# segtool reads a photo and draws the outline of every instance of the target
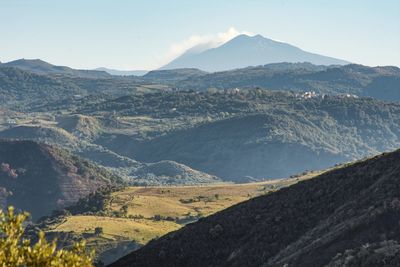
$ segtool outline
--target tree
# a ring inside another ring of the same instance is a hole
[[[86,255],[85,247],[85,243],[81,242],[73,244],[72,249],[68,250],[62,249],[56,250],[57,244],[55,239],[50,243],[45,239],[45,235],[42,231],[39,234],[37,243],[32,246],[31,247],[30,240],[23,238],[24,229],[23,225],[29,214],[25,212],[23,213],[15,214],[13,207],[9,207],[6,213],[0,210],[0,266],[19,267],[19,266],[34,267],[42,266],[47,267],[53,267],[70,266],[74,267],[83,266],[93,266],[93,251]]]
[[[101,227],[96,227],[94,230],[94,234],[98,236],[101,236],[99,235],[103,234],[103,228]]]
[[[122,206],[120,210],[121,211],[121,215],[126,217],[128,213],[128,204],[127,206],[126,204]]]

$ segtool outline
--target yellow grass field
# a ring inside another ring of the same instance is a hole
[[[151,218],[157,215],[181,219],[187,216],[207,216],[216,212],[253,197],[261,195],[276,189],[297,182],[292,179],[290,180],[281,180],[258,183],[242,184],[225,184],[205,186],[158,187],[129,187],[122,191],[113,193],[113,200],[111,206],[111,210],[120,210],[123,205],[128,205],[128,215],[136,216],[140,215],[146,218]]]
[[[238,184],[220,184],[205,186],[147,187],[128,187],[121,191],[112,193],[112,200],[108,210],[119,212],[125,204],[127,211],[123,218],[103,216],[94,216],[78,215],[66,217],[64,221],[59,224],[52,225],[48,231],[61,232],[73,232],[79,234],[93,234],[95,228],[100,226],[103,230],[101,236],[96,237],[92,235],[87,239],[89,247],[94,245],[90,243],[96,242],[100,239],[104,242],[113,243],[124,240],[130,240],[142,245],[153,239],[183,227],[185,223],[193,222],[199,218],[209,215],[254,197],[268,193],[320,174],[320,172],[313,172],[297,178],[274,180],[256,183]]]
[[[109,240],[134,240],[140,244],[144,244],[157,236],[161,236],[168,232],[176,230],[180,228],[176,223],[167,221],[155,221],[143,219],[135,220],[123,218],[119,218],[96,216],[89,216],[79,215],[77,216],[71,216],[63,223],[53,228],[51,231],[64,232],[68,232],[73,231],[77,233],[93,233],[95,228],[99,227],[103,228],[103,232],[102,237]]]

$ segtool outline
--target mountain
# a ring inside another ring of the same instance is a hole
[[[120,183],[122,180],[117,176],[112,174],[104,169],[99,167],[60,148],[44,144],[31,141],[16,141],[0,139],[0,160],[1,168],[0,172],[1,206],[14,205],[16,208],[30,212],[34,219],[50,214],[53,210],[60,209],[75,203],[79,199],[94,191],[100,187]]]
[[[99,67],[101,68],[96,68],[95,71],[103,71],[108,73],[112,75],[121,76],[128,76],[132,75],[137,76],[142,76],[149,72],[145,70],[121,70],[111,69],[103,67]]]
[[[151,242],[142,248],[110,265],[111,267],[128,266],[307,266],[400,266],[400,229],[398,225],[400,218],[400,151],[398,150],[327,172],[317,177],[241,203],[205,218]]]
[[[104,71],[90,70],[79,70],[64,66],[56,66],[39,59],[17,59],[19,60],[12,61],[5,63],[0,63],[0,67],[12,67],[42,75],[61,75],[78,77],[89,78],[109,78],[110,74]]]
[[[212,72],[228,70],[253,66],[264,65],[269,63],[288,62],[292,63],[303,62],[309,62],[318,65],[342,65],[350,63],[342,60],[324,56],[307,52],[289,44],[272,40],[264,37],[260,35],[250,36],[242,34],[216,48],[213,48],[197,53],[190,50],[161,68],[162,69],[197,68],[205,71]]]

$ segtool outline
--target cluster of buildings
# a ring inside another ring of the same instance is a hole
[[[319,94],[314,91],[306,91],[308,92],[301,93],[297,93],[295,96],[298,98],[303,99],[307,99],[316,98],[318,97],[323,99],[328,96],[328,95],[324,94]],[[329,95],[331,97],[344,98],[358,98],[358,96],[357,95],[345,93],[346,94]]]

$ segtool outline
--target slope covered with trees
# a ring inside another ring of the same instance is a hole
[[[51,146],[30,141],[20,141],[0,140],[0,171],[1,207],[12,205],[19,209],[29,211],[34,219],[50,214],[54,210],[63,208],[70,205],[99,188],[108,185],[121,183],[121,179],[105,170],[83,159],[73,155],[69,152],[65,150]]]

